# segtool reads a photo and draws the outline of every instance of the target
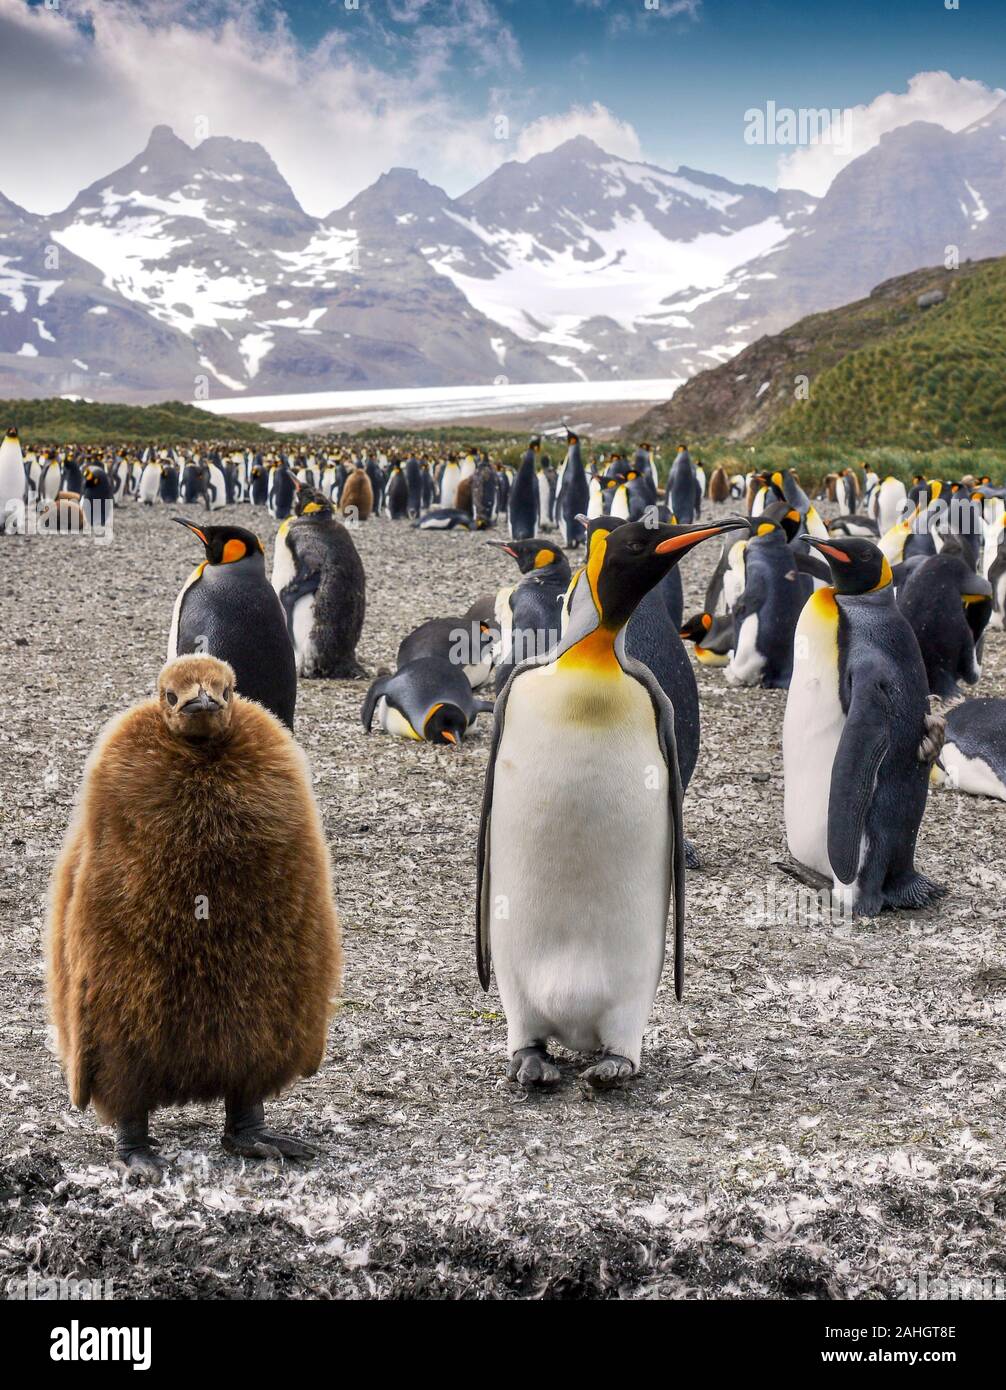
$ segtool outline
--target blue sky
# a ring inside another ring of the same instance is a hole
[[[194,144],[198,128],[264,143],[308,210],[322,214],[346,201],[391,164],[407,164],[458,195],[506,158],[528,156],[582,130],[614,152],[674,167],[682,163],[744,181],[825,187],[839,166],[830,151],[787,151],[744,143],[744,112],[772,100],[782,107],[856,108],[857,154],[885,130],[911,119],[936,119],[956,129],[983,114],[1006,84],[1006,0],[962,0],[956,12],[934,0],[662,0],[656,14],[641,0],[360,0],[356,10],[339,0],[64,0],[49,12],[41,0],[0,0],[0,46],[5,56],[5,139],[0,144],[0,192],[42,212],[64,205],[79,188],[137,153],[155,122],[164,121]],[[509,119],[508,139],[495,139],[495,117]]]

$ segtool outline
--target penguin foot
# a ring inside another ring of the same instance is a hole
[[[892,909],[923,908],[931,905],[946,895],[949,891],[947,887],[934,881],[922,874],[914,873],[908,875],[898,884],[884,888],[884,905]]]
[[[613,1088],[631,1078],[636,1069],[630,1059],[617,1054],[608,1054],[579,1074],[579,1081],[589,1090],[605,1090]]]
[[[168,1164],[151,1148],[138,1148],[125,1153],[117,1151],[113,1164],[114,1168],[127,1177],[130,1182],[139,1185],[158,1185],[162,1180]]]
[[[525,1088],[550,1088],[559,1082],[561,1073],[558,1068],[549,1058],[545,1049],[539,1046],[517,1049],[508,1065],[507,1080],[515,1080]]]
[[[149,1137],[147,1115],[140,1118],[118,1122],[113,1167],[134,1183],[152,1185],[159,1184],[168,1165],[154,1150],[154,1141]]]
[[[685,838],[684,840],[685,860],[686,868],[694,870],[702,870],[702,862],[697,850],[694,845],[689,839]]]
[[[318,1155],[318,1149],[310,1144],[270,1130],[265,1125],[263,1105],[259,1104],[237,1111],[228,1104],[224,1136],[222,1140],[224,1149],[230,1153],[243,1158],[272,1161],[288,1158],[308,1159]]]

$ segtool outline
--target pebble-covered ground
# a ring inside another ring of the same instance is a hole
[[[558,1094],[526,1097],[505,1079],[505,1027],[496,993],[482,994],[472,958],[475,839],[491,723],[485,718],[460,752],[361,732],[362,683],[302,683],[297,717],[332,849],[346,953],[345,995],[323,1069],[270,1108],[275,1123],[320,1144],[324,1156],[312,1166],[246,1167],[220,1150],[221,1112],[212,1107],[163,1112],[154,1121],[171,1174],[159,1189],[128,1189],[110,1167],[112,1133],[71,1108],[45,1033],[41,943],[45,888],[88,749],[105,719],[148,693],[162,661],[174,596],[200,549],[162,507],[148,513],[128,504],[116,513],[114,541],[0,537],[2,609],[0,1052],[0,1288],[32,1276],[109,1280],[116,1297],[898,1297],[907,1279],[1006,1277],[1004,805],[948,792],[933,793],[922,831],[918,863],[952,889],[938,911],[846,923],[822,918],[804,891],[772,866],[783,854],[781,730],[785,693],[727,689],[719,672],[700,671],[704,749],[686,801],[686,825],[705,862],[688,880],[688,979],[682,1007],[666,975],[645,1038],[643,1074],[625,1091],[584,1099],[572,1057]],[[428,534],[378,518],[354,533],[368,573],[368,613],[360,657],[370,670],[393,663],[398,640],[423,618],[462,612],[475,597],[513,580],[507,559],[467,533]],[[717,553],[714,541],[685,560],[686,612],[696,606]],[[1006,638],[991,634],[981,694],[1005,694]],[[235,507],[212,518],[254,525],[271,549],[275,522]],[[542,856],[570,854],[559,829]]]

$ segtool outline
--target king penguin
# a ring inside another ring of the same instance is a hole
[[[281,523],[275,542],[272,584],[282,605],[300,676],[353,679],[368,675],[355,657],[365,615],[366,589],[364,567],[349,532],[335,516],[332,503],[320,490],[297,483],[296,515]]]
[[[9,427],[0,446],[0,531],[12,534],[25,528],[25,499],[27,491],[27,484],[22,451],[17,429]]]
[[[252,532],[236,527],[203,527],[178,516],[173,519],[194,533],[205,547],[205,558],[184,584],[175,603],[167,647],[167,660],[189,653],[214,656],[234,668],[238,693],[265,706],[292,730],[296,698],[297,673],[295,653],[289,636],[285,612],[266,575],[263,545]]]
[[[875,544],[862,538],[810,542],[830,564],[835,584],[817,591],[806,604],[796,630],[798,653],[787,699],[783,733],[786,832],[790,852],[798,862],[832,881],[837,901],[855,915],[873,916],[884,908],[920,908],[931,904],[947,890],[914,870],[915,845],[926,803],[930,767],[943,742],[943,720],[928,713],[928,683],[918,641],[895,601],[890,563]]]
[[[525,1086],[554,1085],[560,1074],[545,1050],[551,1038],[576,1051],[602,1054],[581,1076],[587,1086],[615,1085],[638,1071],[644,1029],[662,972],[669,907],[673,920],[675,989],[679,998],[683,989],[685,850],[673,709],[650,671],[625,653],[624,630],[639,601],[692,546],[741,522],[706,527],[628,524],[593,534],[587,560],[570,585],[563,638],[547,656],[517,667],[496,703],[494,737],[487,770],[477,852],[477,959],[480,982],[488,990],[493,961],[508,1025],[509,1076]],[[617,865],[597,847],[618,845]],[[555,825],[568,832],[557,845]]]
[[[541,446],[539,437],[532,437],[510,489],[508,504],[510,539],[519,540],[532,538],[537,535],[539,511],[539,493],[537,475],[537,463]]]
[[[585,530],[581,517],[587,511],[589,503],[589,486],[582,459],[580,442],[577,434],[567,431],[567,453],[559,475],[556,504],[564,545],[569,550],[584,544]]]
[[[946,716],[946,736],[939,763],[933,765],[932,784],[974,795],[1006,800],[1006,700],[991,698],[964,700],[951,707]]]

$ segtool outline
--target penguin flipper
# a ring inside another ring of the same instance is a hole
[[[685,947],[685,914],[686,842],[684,833],[682,804],[683,799],[676,745],[673,706],[649,668],[642,663],[623,655],[620,659],[624,670],[644,685],[650,696],[656,721],[658,742],[668,773],[668,806],[672,837],[667,906],[673,913],[674,949],[674,981],[676,998],[680,1001],[683,995]]]
[[[893,713],[891,698],[886,686],[877,680],[854,687],[846,720],[832,766],[829,800],[827,840],[828,858],[837,880],[845,885],[855,882],[858,872],[865,823],[880,766],[890,747],[890,723]]]
[[[390,677],[378,677],[370,686],[365,696],[361,710],[361,721],[366,732],[370,733],[376,707],[380,699],[384,696]]]
[[[476,958],[479,979],[483,989],[488,993],[491,976],[491,950],[489,893],[490,879],[489,849],[495,766],[503,730],[507,703],[514,679],[525,668],[518,666],[512,670],[507,682],[498,695],[494,706],[495,723],[486,772],[477,847],[476,942]]]

